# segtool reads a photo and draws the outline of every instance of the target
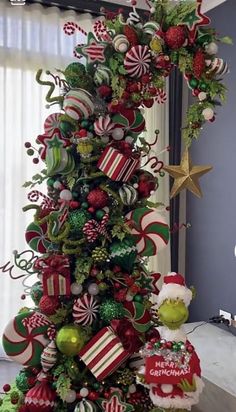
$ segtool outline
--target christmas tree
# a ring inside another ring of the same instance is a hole
[[[74,56],[86,58],[86,66],[76,60],[56,73],[38,70],[35,80],[47,90],[47,104],[58,104],[58,111],[45,118],[44,133],[37,137],[39,157],[46,167],[28,186],[47,181],[47,195],[34,188],[28,195],[30,203],[24,210],[35,210],[33,222],[26,229],[26,240],[32,251],[31,256],[24,268],[28,274],[38,274],[38,280],[31,288],[30,295],[34,303],[34,308],[23,308],[6,327],[3,336],[3,345],[7,355],[23,366],[13,385],[4,385],[5,394],[0,411],[36,412],[93,411],[117,412],[146,411],[186,411],[196,404],[203,387],[199,358],[180,326],[188,319],[188,307],[194,294],[185,284],[183,276],[176,273],[165,274],[163,286],[159,294],[158,284],[161,274],[148,271],[148,257],[156,254],[169,243],[170,231],[163,214],[149,198],[157,189],[164,170],[175,178],[171,196],[175,196],[185,187],[200,197],[201,193],[198,179],[212,167],[192,166],[188,150],[193,140],[197,138],[204,123],[215,121],[215,108],[224,97],[226,90],[220,79],[228,70],[227,62],[216,56],[218,50],[217,41],[223,41],[209,25],[210,21],[201,11],[201,1],[172,3],[167,0],[150,0],[150,9],[145,19],[139,15],[132,0],[132,10],[127,18],[119,13],[107,13],[104,21],[96,21],[92,32],[88,34],[87,44],[75,46]],[[160,104],[166,102],[165,81],[175,66],[183,73],[196,101],[188,110],[183,136],[186,148],[180,166],[164,166],[153,153],[153,147],[157,138],[146,140],[141,133],[146,129],[142,108],[150,108],[156,102]],[[76,23],[71,22],[64,25],[64,32],[69,35],[80,29]],[[22,253],[15,252],[15,264],[22,268]],[[33,155],[35,149],[26,141],[27,154]],[[56,94],[56,85],[60,85],[60,94]]]

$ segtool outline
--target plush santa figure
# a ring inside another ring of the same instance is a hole
[[[169,273],[164,279],[164,283],[157,299],[157,314],[163,326],[157,327],[161,338],[153,339],[147,343],[142,351],[142,353],[145,358],[145,366],[140,369],[138,375],[138,381],[150,389],[150,397],[154,405],[167,411],[175,409],[190,410],[193,405],[197,404],[204,385],[201,378],[200,362],[194,348],[188,340],[186,335],[182,326],[188,318],[188,307],[192,299],[192,291],[186,287],[184,279],[182,275],[175,273]]]

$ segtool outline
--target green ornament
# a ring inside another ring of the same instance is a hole
[[[200,81],[202,82],[199,82],[199,89],[203,91],[207,91],[208,87],[208,86],[204,81]]]
[[[25,370],[21,370],[17,376],[16,376],[15,380],[16,386],[19,391],[23,393],[26,393],[30,388],[31,387],[28,382],[28,378],[31,376],[30,373]]]
[[[84,209],[88,209],[89,205],[87,202],[82,202],[81,207]]]
[[[97,210],[96,213],[96,217],[98,220],[102,220],[103,216],[104,218],[105,212],[106,211],[101,210]]]
[[[101,385],[99,384],[101,383],[96,382],[93,384],[93,388],[96,390],[99,390]]]
[[[88,130],[91,132],[95,131],[94,130],[94,125],[90,125]]]
[[[48,180],[47,178],[47,186],[53,187],[55,180],[53,178],[49,178]]]
[[[77,209],[69,213],[68,220],[68,222],[70,226],[70,234],[72,235],[76,235],[79,233],[81,233],[85,224],[89,219],[90,218],[90,214],[86,211],[82,209]]]
[[[56,339],[56,344],[59,351],[64,354],[68,356],[73,356],[77,355],[84,345],[85,343],[85,336],[83,330],[80,326],[76,326],[71,324],[72,325],[67,325],[61,328],[57,334]]]
[[[110,255],[111,260],[114,265],[118,265],[119,266],[124,270],[128,271],[130,273],[133,269],[134,264],[137,256],[137,252],[135,239],[133,237],[129,236],[130,237],[126,237],[123,241],[115,241],[111,243],[110,250],[111,254]]]
[[[33,156],[34,154],[34,150],[33,149],[29,149],[28,148],[27,153],[29,156]]]
[[[98,286],[100,291],[103,292],[104,292],[108,289],[108,285],[104,282],[100,282]]]
[[[159,308],[158,311],[158,315],[161,322],[170,329],[172,330],[176,330],[177,329],[183,324],[187,321],[189,314],[188,309],[184,303],[183,301],[171,301],[165,300]]]
[[[123,317],[124,315],[123,305],[122,304],[111,299],[108,299],[100,305],[99,312],[101,318],[104,322],[108,324],[114,319],[118,319]]]
[[[135,295],[134,300],[135,301],[141,303],[143,302],[143,297],[140,295]]]
[[[87,128],[89,125],[89,121],[87,120],[82,120],[81,123],[81,127],[87,129]]]
[[[66,80],[72,88],[76,88],[79,87],[79,78],[85,75],[86,74],[86,70],[84,66],[84,65],[78,62],[73,62],[67,66],[64,72],[64,75]]]
[[[68,136],[72,132],[74,131],[74,127],[70,122],[66,121],[61,121],[59,125],[60,130],[61,132],[64,136]]]
[[[192,89],[194,89],[198,87],[198,80],[197,79],[193,77],[193,79],[192,77],[189,81],[189,84]]]
[[[32,299],[36,306],[38,306],[40,300],[43,295],[43,290],[41,282],[37,282],[31,287],[30,294],[30,295]]]

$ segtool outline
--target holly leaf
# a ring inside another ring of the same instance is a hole
[[[122,66],[119,66],[118,70],[120,74],[125,75],[127,74],[127,72],[125,68],[123,67],[125,66],[120,65]]]
[[[115,74],[117,70],[118,69],[119,63],[117,60],[118,59],[112,58],[110,58],[109,61],[109,67]]]
[[[216,39],[222,43],[230,45],[233,45],[234,44],[232,38],[228,36],[226,36]]]
[[[21,186],[25,188],[30,187],[33,183],[34,182],[28,181],[27,181]]]
[[[71,379],[65,374],[63,373],[59,375],[56,381],[56,391],[60,398],[64,401],[66,400],[66,397],[71,387]]]

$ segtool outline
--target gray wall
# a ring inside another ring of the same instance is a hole
[[[205,127],[198,142],[192,144],[191,153],[194,164],[213,164],[214,170],[201,178],[201,185],[204,195],[202,200],[197,199],[191,194],[187,194],[187,221],[191,222],[192,228],[187,231],[186,270],[187,283],[195,285],[197,289],[197,298],[192,304],[190,310],[190,320],[206,320],[213,315],[218,314],[219,308],[229,311],[236,314],[236,258],[233,253],[236,243],[236,105],[236,46],[221,45],[219,55],[229,62],[231,73],[225,76],[224,80],[229,90],[227,104],[217,110],[218,114],[215,122]],[[223,36],[227,35],[232,36],[236,45],[236,0],[227,0],[226,2],[209,13],[212,20],[212,26],[216,28],[218,33]]]

